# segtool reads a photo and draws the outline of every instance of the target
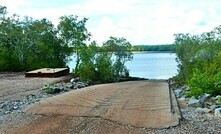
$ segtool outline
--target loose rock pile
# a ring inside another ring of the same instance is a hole
[[[79,81],[79,77],[77,78],[73,78],[69,81],[71,82],[65,83],[59,83],[52,85],[46,85],[41,89],[45,92],[49,94],[56,94],[62,92],[66,92],[72,90],[74,90],[82,88],[89,86],[89,84],[85,83]]]
[[[15,100],[5,101],[0,103],[0,121],[4,119],[6,116],[7,115],[13,113],[19,113],[23,112],[23,108],[24,109],[31,104],[35,103],[39,101],[44,98],[46,98],[49,96],[45,94],[37,95],[36,95],[31,94],[26,96],[21,100]]]
[[[203,113],[205,114],[210,113],[214,113],[214,116],[221,117],[221,102],[217,101],[220,99],[221,99],[221,96],[212,97],[210,94],[206,94],[202,95],[197,98],[196,99],[193,95],[191,98],[187,98],[185,95],[186,92],[190,91],[190,88],[187,86],[182,86],[184,87],[175,88],[174,91],[175,94],[178,100],[178,101],[182,102],[186,102],[188,107],[196,108],[195,109],[195,111],[199,113]],[[181,109],[181,111],[186,111],[183,109]]]

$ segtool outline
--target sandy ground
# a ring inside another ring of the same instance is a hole
[[[22,99],[24,97],[30,94],[40,94],[40,90],[39,89],[43,87],[43,86],[47,84],[54,83],[61,81],[65,79],[64,77],[54,78],[25,78],[25,77],[24,73],[9,73],[11,72],[6,73],[0,72],[0,102],[10,100]]]

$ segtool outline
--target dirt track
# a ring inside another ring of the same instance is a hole
[[[27,133],[34,134],[47,133],[51,134],[58,133],[141,133],[140,128],[165,128],[178,125],[179,121],[177,116],[171,113],[170,108],[169,90],[167,82],[153,81],[140,81],[138,82],[127,82],[94,86],[69,92],[64,94],[52,97],[42,101],[41,102],[30,107],[26,112],[33,114],[41,114],[43,116],[27,125],[10,131],[10,133],[21,133],[19,134]]]

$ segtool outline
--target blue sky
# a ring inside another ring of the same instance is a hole
[[[124,37],[134,45],[141,44],[165,44],[174,42],[174,33],[187,33],[198,34],[204,32],[210,31],[221,24],[221,7],[220,9],[221,1],[219,0],[0,0],[0,5],[7,6],[9,14],[17,13],[21,16],[29,16],[35,19],[39,19],[46,18],[52,21],[56,25],[59,21],[59,17],[63,15],[76,15],[89,18],[87,25],[88,31],[92,33],[92,40],[96,40],[99,44],[105,41],[111,36]]]

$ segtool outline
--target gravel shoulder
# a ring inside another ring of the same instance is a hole
[[[46,84],[59,82],[65,78],[43,78],[26,79],[23,74],[19,73],[0,73],[0,105],[6,102],[15,101],[21,100],[21,102],[25,101],[29,102],[23,108],[16,110],[16,109],[9,113],[5,114],[0,112],[0,134],[23,133],[20,129],[22,127],[28,127],[32,128],[39,127],[38,131],[28,133],[45,133],[44,130],[51,129],[51,131],[46,133],[85,133],[121,133],[142,134],[157,133],[162,134],[166,133],[171,134],[202,133],[208,133],[215,134],[221,133],[221,118],[215,117],[210,113],[199,113],[193,108],[187,107],[186,102],[179,102],[183,118],[178,126],[164,129],[157,129],[139,128],[131,126],[117,122],[96,117],[73,117],[61,115],[45,115],[33,114],[25,112],[24,109],[28,106],[50,96],[43,94],[39,89]],[[35,125],[41,123],[39,122],[44,122],[44,124],[49,124],[43,126]],[[65,124],[63,128],[58,129],[60,124]]]
[[[0,72],[0,102],[4,101],[21,99],[26,96],[32,94],[37,95],[42,94],[39,89],[43,87],[43,86],[47,84],[54,83],[64,80],[64,77],[54,78],[25,78],[25,77],[24,73]]]
[[[20,73],[10,72],[0,72],[0,134],[1,134],[5,133],[9,131],[9,129],[21,126],[29,123],[35,119],[39,117],[39,116],[24,113],[24,109],[28,107],[28,106],[41,100],[45,98],[47,98],[51,96],[44,93],[40,90],[43,86],[47,84],[51,84],[61,82],[71,78],[68,76],[56,78],[25,78],[25,77],[24,73],[18,72]]]

